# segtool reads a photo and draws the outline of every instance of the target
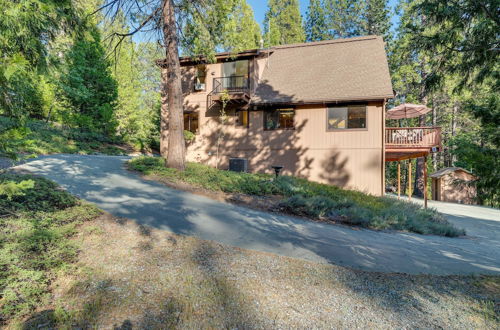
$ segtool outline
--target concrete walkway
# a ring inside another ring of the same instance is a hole
[[[459,274],[482,273],[500,274],[500,212],[489,208],[457,205],[445,205],[431,204],[449,215],[450,220],[468,231],[467,238],[451,238],[394,232],[379,232],[361,229],[354,230],[344,226],[323,224],[259,211],[212,200],[208,198],[168,188],[161,184],[141,179],[138,175],[125,171],[124,164],[128,157],[108,156],[53,155],[41,157],[18,166],[13,170],[25,170],[44,176],[57,182],[71,192],[95,204],[116,216],[134,219],[139,223],[170,231],[178,234],[189,235],[234,246],[319,262],[331,263],[370,271],[445,274]]]

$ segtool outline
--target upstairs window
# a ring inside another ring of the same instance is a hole
[[[206,89],[206,81],[207,69],[205,65],[197,65],[196,68],[196,74],[195,85],[194,87],[195,91],[205,91]]]
[[[222,66],[222,88],[230,90],[235,89],[248,88],[249,66],[249,60],[236,60],[238,61],[224,62]]]
[[[198,131],[199,124],[198,117],[198,113],[194,112],[190,112],[192,113],[184,113],[184,130],[186,130],[196,134]]]
[[[327,107],[327,130],[348,129],[361,129],[366,128],[366,105],[352,105],[354,106],[334,107]]]
[[[278,109],[268,110],[264,111],[264,130],[289,129],[294,129],[294,120],[295,110],[292,108],[285,108],[283,109]]]

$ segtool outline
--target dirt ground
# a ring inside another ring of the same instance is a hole
[[[141,328],[411,328],[442,328],[491,329],[500,327],[500,277],[482,276],[436,276],[372,273],[331,265],[320,264],[264,253],[249,251],[191,237],[180,236],[139,225],[132,221],[106,215],[83,225],[76,239],[81,247],[78,263],[59,277],[52,285],[53,291],[52,303],[40,309],[20,327],[26,328],[87,327],[124,329]]]

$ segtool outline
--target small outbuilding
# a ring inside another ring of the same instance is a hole
[[[470,184],[478,178],[465,169],[457,167],[449,167],[440,170],[430,175],[432,179],[432,198],[433,200],[466,204],[476,204],[477,191],[474,184]]]

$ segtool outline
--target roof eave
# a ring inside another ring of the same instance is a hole
[[[366,102],[381,101],[385,101],[394,97],[391,93],[386,95],[369,96],[355,97],[339,98],[331,99],[302,100],[280,101],[276,101],[272,100],[268,101],[251,101],[249,105],[261,106],[284,105],[301,105],[324,104],[336,104],[352,102]]]
[[[217,62],[229,59],[233,60],[238,59],[244,59],[249,58],[256,57],[262,54],[272,53],[274,49],[253,49],[251,50],[246,50],[241,52],[235,53],[229,52],[217,53],[214,57]],[[179,59],[181,66],[184,66],[200,64],[207,64],[211,63],[206,56],[201,55],[197,56],[188,56],[180,57]],[[166,60],[164,59],[160,59],[155,62],[159,67],[164,67]]]

